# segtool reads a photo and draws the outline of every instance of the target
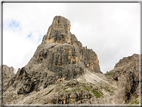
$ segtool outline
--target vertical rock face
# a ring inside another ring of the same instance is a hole
[[[139,90],[139,70],[140,72],[139,67],[139,61],[140,55],[136,54],[134,54],[131,56],[122,58],[115,66],[114,69],[107,73],[106,76],[107,77],[110,79],[111,79],[112,83],[116,84],[119,88],[123,89],[125,94],[122,96],[124,96],[124,100],[126,104],[127,103],[134,99],[135,98],[136,98],[140,95]]]
[[[81,49],[81,54],[80,59],[84,62],[85,66],[90,68],[97,73],[101,73],[100,70],[99,62],[96,54],[92,49],[88,49],[85,48]]]
[[[0,69],[3,69],[3,73],[10,75],[13,75],[14,73],[14,68],[13,67],[9,67],[6,65],[2,65],[1,67],[0,65]]]
[[[7,81],[8,80],[15,75],[14,70],[14,68],[13,67],[9,67],[6,65],[2,65],[1,67],[0,65],[0,69],[3,73],[3,77],[4,81],[6,80]]]
[[[71,44],[70,31],[70,25],[71,27],[70,22],[69,20],[65,18],[60,16],[55,16],[57,17],[54,17],[52,24],[49,28],[47,33],[44,37],[42,42],[46,43],[44,42],[51,43],[67,43]]]
[[[4,89],[6,85],[9,80],[14,77],[15,73],[14,72],[14,68],[12,67],[8,67],[7,65],[4,65],[0,66],[1,73],[2,71],[3,73],[3,87]]]
[[[129,72],[127,72],[126,76],[126,80],[125,93],[125,101],[127,102],[131,100],[133,98],[135,98],[139,96],[138,94],[139,92],[139,85],[138,87],[139,83],[139,77],[137,77],[135,73],[131,71]]]
[[[8,87],[12,86],[16,88],[18,88],[18,94],[28,93],[34,90],[38,91],[39,90],[48,86],[55,83],[73,79],[84,74],[85,73],[85,69],[86,67],[91,68],[92,72],[101,73],[99,65],[99,62],[96,54],[93,50],[82,47],[82,46],[81,42],[77,40],[76,36],[70,32],[70,22],[69,20],[65,18],[60,16],[56,16],[53,20],[52,25],[50,26],[46,35],[44,35],[42,42],[37,48],[37,49],[34,55],[26,66],[21,69],[19,69],[16,75],[13,79],[9,81],[5,90],[9,88]]]

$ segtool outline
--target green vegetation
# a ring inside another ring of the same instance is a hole
[[[82,86],[80,87],[74,87],[73,89],[69,90],[68,91],[68,87],[62,87],[62,90],[59,91],[59,93],[64,92],[72,92],[79,91],[83,89],[89,91],[90,91],[98,98],[103,97],[104,98],[103,94],[101,90],[95,90],[92,88],[96,85],[94,84],[88,83],[90,84],[80,82],[81,85],[82,83]],[[109,88],[108,89],[106,88],[107,91],[111,92]],[[81,87],[82,87],[82,88],[81,89]],[[104,88],[104,87],[103,86],[103,88]]]
[[[8,77],[7,76],[4,72],[3,75],[4,77]]]
[[[63,90],[66,91],[64,90],[69,89],[65,87]]]
[[[85,83],[79,82],[80,84],[85,85]]]
[[[44,95],[47,95],[53,91],[53,89],[52,89],[46,94]]]
[[[68,89],[67,87],[63,87],[62,85],[62,90],[59,91],[59,93],[64,92],[62,91],[68,92],[67,88]]]
[[[102,84],[101,82],[100,86],[102,90],[103,88],[105,91],[111,93],[109,94],[114,94],[114,90],[118,90],[117,89],[107,84]]]
[[[55,84],[60,86],[62,84],[59,82],[55,82],[57,83]]]
[[[90,91],[94,92],[93,93],[93,95],[94,93],[97,98],[104,97],[102,92],[98,90],[91,90],[93,89],[90,89],[94,87],[92,86],[88,87],[85,87],[85,90]]]
[[[111,72],[109,73],[104,74],[107,76],[109,76],[113,74],[112,72]]]
[[[80,89],[73,89],[71,90],[72,92],[76,91],[80,91]]]
[[[3,77],[5,78],[9,78],[8,77],[6,73],[3,73]]]
[[[106,91],[111,92],[109,89],[105,89]]]
[[[114,92],[110,90],[108,86],[104,87],[105,91],[112,93],[114,93]]]
[[[86,87],[85,90],[89,91],[90,89]]]
[[[61,91],[63,90],[59,91],[59,93],[63,92]]]
[[[93,94],[94,93],[97,98],[103,97],[103,93],[100,91],[92,90]]]
[[[110,93],[110,95],[113,95],[114,94],[114,90],[113,92],[114,88],[107,85],[105,87],[104,85],[104,89],[105,91]]]
[[[130,104],[139,104],[139,102],[138,98],[136,98],[129,103]]]
[[[66,90],[65,92],[70,92],[70,90]]]
[[[58,92],[60,93],[64,91],[67,92],[71,92],[72,90],[72,92],[76,91],[80,91],[80,89],[79,88],[75,88],[70,90],[66,90],[69,88],[66,87],[64,88],[60,91]]]
[[[53,90],[52,88],[48,93],[52,92]]]
[[[4,76],[8,76],[4,73],[3,72]]]
[[[103,94],[100,90],[99,92],[103,97]]]

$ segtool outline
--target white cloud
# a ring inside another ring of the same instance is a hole
[[[24,66],[24,65],[31,59],[29,58],[33,56],[28,57],[30,56],[27,56],[27,59],[23,59],[24,55],[29,52],[32,52],[33,54],[33,49],[36,49],[37,44],[36,44],[32,41],[27,38],[24,38],[24,35],[23,37],[21,32],[13,32],[13,30],[8,30],[10,29],[6,30],[3,33],[3,63],[9,65],[7,66],[12,66],[17,69],[20,67]],[[22,65],[21,62],[22,62],[24,61],[24,62]]]
[[[33,55],[37,47],[41,43],[43,35],[47,33],[48,28],[51,24],[54,16],[59,15],[63,16],[69,19],[71,23],[71,32],[76,35],[79,41],[81,41],[83,45],[94,50],[98,56],[100,64],[101,70],[104,72],[111,70],[114,66],[122,57],[126,57],[131,55],[134,53],[140,53],[140,12],[140,5],[137,3],[96,3],[4,3],[3,8],[3,20],[4,24],[3,37],[3,62],[9,66],[13,66],[17,69],[26,65]],[[12,23],[13,20],[20,25],[11,27],[8,25]],[[32,35],[29,38],[28,35]]]

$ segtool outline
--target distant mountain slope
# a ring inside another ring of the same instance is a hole
[[[4,81],[6,81],[13,77],[15,75],[14,71],[16,70],[12,67],[8,67],[7,65],[2,65],[1,67],[0,65],[0,70],[3,71],[3,77]]]
[[[134,55],[127,57],[122,58],[124,59],[120,59],[120,61],[115,65],[114,69],[106,73],[105,75],[110,82],[123,90],[125,93],[124,99],[126,103],[127,103],[134,99],[135,98],[139,97],[140,93],[139,94],[140,89],[139,91],[140,86],[139,88],[139,84],[140,80],[139,82],[140,68],[139,63],[140,59],[140,55],[136,54],[132,54]]]
[[[13,67],[9,67],[6,65],[2,65],[1,67],[0,65],[0,69],[3,75],[3,82],[2,80],[3,84],[3,87],[1,88],[5,88],[6,84],[7,86],[8,81],[14,77],[15,73],[14,74],[15,69]],[[1,83],[1,85],[2,85],[2,84]]]

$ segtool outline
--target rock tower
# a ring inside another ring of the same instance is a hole
[[[82,46],[81,42],[77,40],[76,36],[70,32],[70,29],[71,25],[69,20],[61,16],[55,16],[51,25],[48,30],[47,34],[43,37],[42,43],[38,46],[36,51],[35,53],[29,62],[26,66],[18,70],[18,71],[15,77],[11,80],[9,82],[5,90],[11,85],[18,89],[17,93],[19,94],[28,93],[34,90],[36,90],[37,91],[47,87],[48,86],[55,83],[64,81],[65,80],[69,80],[74,79],[81,75],[85,74],[85,67],[89,68],[92,72],[101,73],[99,65],[99,62],[96,54],[92,49],[88,49]]]

